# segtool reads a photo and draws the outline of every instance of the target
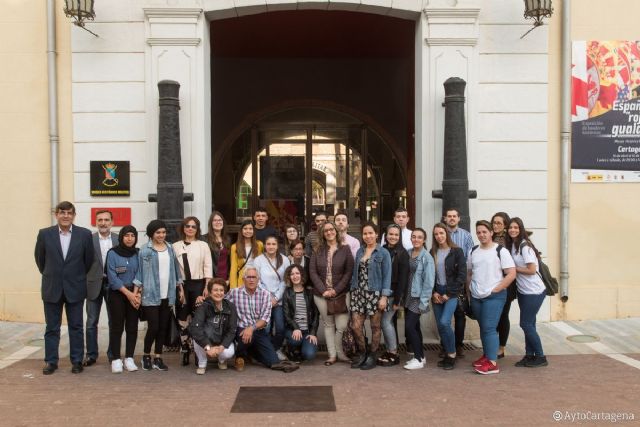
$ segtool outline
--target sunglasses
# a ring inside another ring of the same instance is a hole
[[[194,225],[188,224],[183,226],[185,227],[183,228],[188,229],[196,229],[198,228],[197,225]]]

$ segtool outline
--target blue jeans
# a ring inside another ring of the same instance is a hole
[[[396,330],[393,321],[394,316],[397,312],[391,308],[382,313],[381,325],[384,338],[385,345],[387,350],[393,352],[397,352],[397,339]],[[388,298],[388,304],[390,308],[393,303],[393,297]]]
[[[294,352],[300,350],[304,360],[311,360],[315,359],[317,351],[317,345],[312,344],[307,337],[310,335],[308,331],[302,331],[302,340],[294,340],[292,336],[294,330],[287,329],[285,334],[290,352]]]
[[[497,330],[497,326],[502,312],[503,307],[506,301],[507,291],[505,290],[497,293],[493,293],[486,298],[478,299],[471,296],[471,303],[472,309],[478,321],[480,328],[480,332],[484,355],[490,360],[496,361],[499,342]]]
[[[544,354],[540,338],[536,328],[536,316],[541,306],[545,299],[546,294],[543,290],[542,294],[536,295],[522,294],[518,293],[517,297],[520,310],[520,326],[524,333],[526,355],[533,356],[544,356]]]
[[[236,340],[237,344],[236,355],[240,357],[246,357],[250,355],[259,362],[270,368],[273,365],[279,363],[279,360],[273,347],[267,328],[258,330],[254,330],[251,342],[247,344],[244,343],[240,334],[244,328],[238,328],[236,332]]]
[[[70,359],[72,364],[81,364],[83,360],[84,348],[83,323],[83,301],[72,303],[64,302],[64,296],[61,301],[57,303],[44,302],[44,310],[46,326],[44,338],[45,342],[45,362],[57,365],[59,360],[60,329],[61,325],[63,308],[65,308],[68,327],[68,331],[70,347]]]
[[[285,335],[285,322],[283,309],[282,305],[278,305],[272,308],[271,317],[271,321],[266,329],[270,332],[272,344],[276,351],[280,349],[284,341]]]
[[[442,304],[432,304],[439,334],[441,338],[443,347],[447,354],[451,354],[456,352],[456,343],[454,331],[451,325],[452,318],[458,304],[458,298],[452,297],[449,300]]]
[[[93,300],[86,299],[86,314],[87,316],[85,329],[86,339],[86,357],[97,360],[99,355],[98,344],[98,329],[99,319],[104,298],[106,301],[106,293],[104,288],[102,288],[97,298]],[[107,304],[107,311],[109,330],[111,330],[111,322],[108,302]],[[107,354],[110,359],[112,358],[112,354],[110,344],[107,350]]]

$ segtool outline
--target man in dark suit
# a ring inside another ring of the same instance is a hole
[[[104,267],[108,250],[118,245],[118,234],[110,232],[113,222],[113,216],[111,211],[107,210],[98,210],[95,214],[96,227],[98,228],[98,232],[92,234],[92,239],[94,254],[94,262],[87,276],[87,289],[86,312],[87,317],[85,326],[86,346],[86,358],[83,366],[90,366],[96,363],[99,354],[98,347],[98,327],[103,301],[107,299],[108,294],[105,270]],[[111,362],[111,350],[110,345],[106,353]],[[107,313],[110,328],[110,313],[107,306]]]
[[[58,368],[60,332],[63,307],[66,312],[70,345],[70,356],[73,373],[80,373],[83,369],[82,365],[84,349],[83,324],[83,306],[87,291],[86,278],[94,259],[94,253],[90,231],[84,228],[72,225],[76,214],[74,205],[67,201],[59,203],[55,209],[57,225],[39,230],[35,250],[35,260],[42,277],[41,289],[46,325],[45,336],[45,365],[42,373],[49,376]]]

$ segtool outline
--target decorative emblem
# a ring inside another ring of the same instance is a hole
[[[118,180],[116,174],[116,170],[119,165],[109,162],[101,165],[105,173],[105,178],[102,182],[103,185],[107,187],[113,187],[118,185]]]

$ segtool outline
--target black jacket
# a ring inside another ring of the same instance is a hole
[[[446,295],[450,298],[456,298],[464,292],[467,275],[467,267],[466,260],[462,248],[452,248],[445,259],[445,266],[446,282],[445,286],[446,290]],[[437,281],[437,273],[436,275],[436,283]],[[434,293],[436,289],[434,285]]]
[[[393,305],[404,305],[405,296],[409,285],[408,281],[409,277],[409,254],[403,246],[399,244],[392,248],[388,247],[388,243],[383,246],[390,254],[392,261],[392,267],[391,286],[393,301]]]
[[[234,305],[226,299],[222,301],[222,310],[218,311],[213,300],[207,298],[201,306],[196,309],[194,316],[189,328],[192,337],[200,346],[204,347],[208,345],[223,345],[226,349],[232,344],[235,338],[238,321],[237,311]]]
[[[296,304],[296,294],[292,287],[286,287],[283,297],[283,309],[286,323],[286,327],[295,330],[300,328],[295,320]],[[310,335],[316,335],[319,323],[319,312],[315,304],[313,296],[313,292],[311,288],[305,288],[304,293],[307,309],[307,316],[308,330]]]

